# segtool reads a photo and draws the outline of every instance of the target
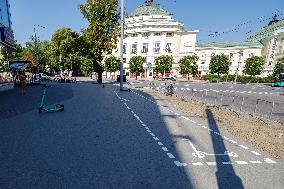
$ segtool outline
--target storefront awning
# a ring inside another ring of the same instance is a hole
[[[31,61],[11,61],[9,64],[10,69],[13,71],[24,71],[28,66],[28,65],[32,63]]]

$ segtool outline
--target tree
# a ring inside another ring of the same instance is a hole
[[[102,74],[104,70],[102,63],[105,54],[111,54],[112,50],[116,48],[116,45],[118,41],[119,33],[119,21],[118,0],[87,0],[86,4],[79,5],[81,12],[88,22],[88,27],[83,32],[84,39],[88,45],[89,50],[87,51],[89,55],[85,55],[91,60],[85,62],[92,65],[87,66],[93,69],[92,70],[98,73],[98,82],[102,84]]]
[[[190,74],[194,76],[198,73],[198,67],[196,61],[197,63],[198,57],[194,55],[192,56],[186,56],[180,59],[179,63],[180,71],[181,74],[187,74],[188,78],[189,81],[189,76]]]
[[[144,72],[144,68],[143,66],[146,60],[145,57],[137,56],[133,56],[135,57],[131,57],[129,64],[130,64],[129,67],[131,73],[135,73],[136,79],[137,80],[138,73],[139,74],[141,73]]]
[[[21,44],[17,43],[15,45],[15,49],[12,54],[13,59],[16,60],[21,60],[22,59],[23,47],[22,48]]]
[[[216,55],[211,58],[209,67],[210,71],[210,73],[214,74],[217,73],[218,77],[219,78],[221,74],[228,74],[229,70],[229,57],[223,54],[221,55]]]
[[[273,76],[277,77],[280,73],[284,73],[284,57],[283,57],[279,59],[278,59],[276,64],[274,68],[273,75]]]
[[[105,70],[108,72],[112,72],[110,73],[114,72],[119,71],[120,67],[120,59],[116,57],[112,56],[108,57],[107,57],[105,61]],[[112,78],[113,80],[113,75]]]
[[[69,28],[61,28],[56,31],[52,36],[51,42],[49,50],[51,65],[51,66],[54,70],[59,71],[61,65],[64,69],[68,69],[77,70],[73,68],[75,68],[79,69],[80,66],[79,63],[81,59],[80,57],[81,53],[80,53],[82,46],[81,40],[79,34],[73,31]]]
[[[263,69],[263,65],[265,64],[265,60],[261,57],[256,56],[252,56],[252,57],[246,59],[245,62],[245,66],[243,72],[243,73],[251,76],[251,77],[256,75],[260,75]]]
[[[166,72],[167,72],[171,71],[173,62],[173,57],[171,56],[165,55],[164,55],[157,57],[155,60],[155,71],[156,71],[163,74],[164,77],[165,73]]]

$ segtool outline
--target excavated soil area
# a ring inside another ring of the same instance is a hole
[[[258,150],[263,152],[278,160],[284,162],[284,125],[276,122],[255,117],[245,114],[241,114],[225,108],[211,105],[203,102],[191,100],[186,100],[182,99],[172,96],[167,96],[152,89],[144,88],[142,91],[153,97],[154,99],[159,100],[166,100],[170,104],[177,110],[190,115],[193,114],[207,121],[206,109],[210,109],[213,115],[217,125],[220,130],[226,131],[230,133],[237,138],[249,144]]]

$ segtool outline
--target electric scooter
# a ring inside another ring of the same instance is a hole
[[[45,103],[45,97],[47,93],[47,89],[50,87],[52,87],[46,84],[42,84],[42,85],[44,88],[43,93],[39,106],[39,113],[45,112],[48,113],[56,112],[60,112],[64,110],[64,105],[60,104],[58,104],[47,106]]]

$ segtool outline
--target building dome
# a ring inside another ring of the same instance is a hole
[[[145,4],[140,6],[140,7],[135,10],[130,16],[132,17],[136,16],[149,15],[164,15],[162,16],[172,15],[171,13],[161,7],[161,5],[153,3],[153,1],[145,1]]]
[[[248,41],[262,41],[266,39],[264,38],[269,38],[270,36],[277,35],[279,33],[283,33],[284,31],[284,19],[280,20],[275,20],[275,19],[269,23],[270,24],[264,27],[260,30],[254,35],[248,38]]]

